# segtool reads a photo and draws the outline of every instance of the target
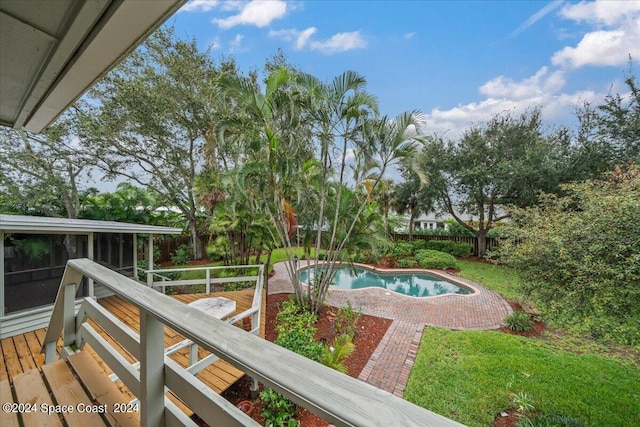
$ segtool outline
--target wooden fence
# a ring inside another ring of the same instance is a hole
[[[430,240],[445,241],[445,240],[457,242],[462,242],[471,244],[473,248],[472,256],[478,256],[478,238],[471,236],[456,236],[432,235],[414,234],[412,238],[415,240]],[[486,246],[486,250],[489,251],[497,247],[499,243],[498,239],[494,238],[487,238]],[[409,240],[409,234],[403,233],[396,233],[391,236],[393,241],[404,240]]]
[[[179,236],[168,236],[162,239],[154,238],[154,246],[159,249],[160,255],[158,260],[154,260],[155,263],[161,263],[171,261],[171,256],[174,255],[176,250],[182,245],[191,246],[192,243],[190,235],[181,235]],[[140,250],[138,254],[138,260],[147,260],[147,241],[143,240],[142,248]],[[207,237],[199,237],[202,243],[202,247],[205,249],[209,241]]]
[[[170,261],[177,248],[183,244],[188,246],[192,243],[190,236],[169,236],[161,240],[155,241],[155,245],[160,249],[160,260],[155,262],[160,263]],[[472,245],[473,249],[472,256],[478,256],[478,241],[476,237],[466,236],[455,236],[433,235],[413,234],[413,240],[445,240],[468,243]],[[487,238],[487,243],[486,250],[490,251],[498,246],[498,239],[494,238]],[[405,240],[409,240],[409,235],[405,233],[396,233],[391,235],[392,241]],[[138,259],[142,260],[146,258],[147,253],[145,248],[144,252],[139,253]],[[208,239],[200,237],[203,243],[203,247],[206,247]],[[144,245],[146,249],[146,241]]]

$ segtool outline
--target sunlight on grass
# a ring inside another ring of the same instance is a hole
[[[515,300],[523,295],[519,292],[520,279],[516,270],[504,266],[465,260],[457,260],[461,270],[457,275],[477,283],[498,293],[509,300]]]
[[[536,409],[546,413],[559,413],[573,416],[592,426],[628,426],[629,420],[640,419],[640,369],[637,364],[603,355],[585,353],[578,355],[559,349],[550,348],[540,341],[491,331],[451,331],[435,328],[425,328],[422,341],[404,396],[409,401],[470,426],[490,426],[496,414],[512,407],[510,393],[526,393],[534,399]]]

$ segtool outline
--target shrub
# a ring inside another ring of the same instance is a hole
[[[292,402],[280,394],[270,389],[266,388],[260,393],[260,398],[264,405],[261,415],[263,416],[267,425],[270,423],[275,427],[292,427],[297,426],[297,422],[295,421],[296,405]]]
[[[513,312],[513,313],[505,318],[506,325],[510,330],[522,332],[531,330],[533,326],[533,323],[529,314],[523,311],[518,310]]]
[[[428,249],[417,251],[416,255],[416,259],[420,267],[428,269],[440,269],[455,268],[457,267],[457,263],[455,259],[452,255],[442,252],[434,250]]]
[[[427,242],[426,240],[418,239],[420,240],[415,240],[412,242],[413,250],[413,254],[417,253],[417,251],[425,249],[427,249]]]
[[[447,253],[452,255],[456,257],[466,258],[470,256],[473,251],[473,247],[471,244],[463,242],[456,242],[448,240],[431,240],[429,241],[425,241],[425,248],[439,251]]]
[[[397,241],[393,246],[392,253],[398,257],[404,257],[413,255],[414,251],[414,247],[412,243],[407,241]]]
[[[415,258],[411,257],[406,257],[408,258],[402,258],[398,260],[398,266],[401,268],[415,268],[419,267],[418,263]]]
[[[283,303],[282,308],[276,317],[276,329],[278,336],[274,343],[315,361],[319,361],[322,354],[323,346],[320,342],[316,341],[314,337],[316,330],[314,325],[317,320],[317,316],[310,312],[301,310],[294,300],[288,300]]]
[[[174,253],[171,257],[172,262],[176,265],[183,265],[187,263],[190,259],[191,247],[183,244],[176,249]]]
[[[451,254],[456,257],[467,258],[473,253],[473,245],[463,242],[454,242]]]
[[[361,316],[361,312],[354,309],[350,301],[347,301],[347,305],[339,308],[338,313],[334,321],[336,332],[340,335],[345,334],[350,335],[353,339],[357,332],[357,323]]]
[[[599,340],[611,340],[631,345],[640,345],[640,291],[640,203],[640,171],[633,167],[626,171],[618,170],[605,181],[594,181],[563,186],[566,196],[542,195],[538,206],[523,210],[513,210],[514,220],[502,227],[507,237],[499,250],[500,260],[521,272],[523,293],[545,312],[545,317],[549,323],[590,335]]]
[[[427,241],[423,241],[425,242],[424,248],[427,249],[435,250],[443,252],[450,253],[451,249],[451,247],[454,242],[446,240],[431,240]]]

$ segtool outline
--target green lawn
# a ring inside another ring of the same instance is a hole
[[[605,355],[590,353],[577,354],[558,348],[551,348],[541,340],[510,335],[494,331],[452,331],[427,327],[404,395],[405,399],[470,426],[491,426],[496,414],[515,406],[510,399],[510,393],[525,393],[533,399],[536,408],[543,412],[570,415],[591,426],[633,426],[633,420],[640,420],[640,369],[637,364]]]
[[[457,260],[461,270],[458,274],[462,277],[480,284],[498,293],[509,300],[515,300],[522,295],[518,290],[520,279],[516,270],[503,266],[459,259]]]

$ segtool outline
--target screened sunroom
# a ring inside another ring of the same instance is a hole
[[[49,319],[51,307],[55,300],[66,263],[69,259],[88,258],[130,277],[137,277],[137,259],[138,235],[142,234],[152,242],[153,234],[180,234],[182,229],[105,221],[84,220],[10,215],[0,215],[0,251],[4,257],[0,272],[0,339],[9,336],[45,326]],[[75,296],[79,300],[88,296],[99,298],[107,295],[106,289],[85,279]]]

